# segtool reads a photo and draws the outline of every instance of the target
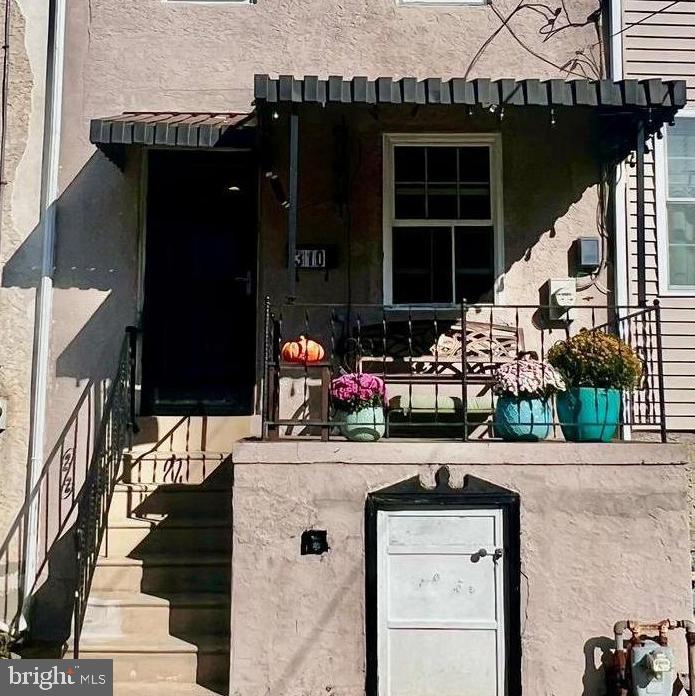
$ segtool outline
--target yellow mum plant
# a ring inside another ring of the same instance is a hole
[[[633,349],[627,344],[616,336],[599,331],[583,329],[573,337],[555,344],[548,353],[548,362],[561,372],[569,387],[583,387],[633,389],[639,386],[642,375],[642,363]]]

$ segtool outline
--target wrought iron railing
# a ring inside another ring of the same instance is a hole
[[[11,635],[16,636],[26,628],[25,621],[31,599],[36,589],[45,582],[52,555],[62,540],[74,533],[77,544],[78,581],[75,594],[76,647],[79,643],[79,630],[84,612],[84,599],[88,593],[92,571],[90,550],[99,545],[103,531],[103,507],[108,503],[128,435],[134,426],[134,329],[129,329],[120,353],[117,374],[110,384],[90,381],[85,388],[21,509],[10,528],[0,550],[0,619]]]
[[[332,379],[347,372],[371,373],[384,379],[387,388],[385,436],[449,437],[461,440],[497,438],[496,407],[498,399],[491,388],[496,367],[527,353],[545,361],[552,345],[584,329],[617,335],[635,351],[642,365],[642,376],[636,388],[622,391],[620,417],[621,435],[666,438],[666,405],[668,393],[664,379],[663,330],[659,303],[646,307],[574,306],[562,317],[554,318],[555,307],[532,305],[475,305],[464,303],[454,307],[392,307],[377,305],[288,304],[275,307],[268,298],[265,309],[265,371],[263,401],[263,430],[265,438],[320,436],[323,440],[340,436],[343,415],[332,405],[329,384]],[[282,345],[300,336],[312,337],[325,348],[325,357],[317,362],[289,362],[282,357]],[[562,439],[562,424],[552,408],[550,439]]]
[[[93,458],[81,492],[75,528],[75,536],[77,549],[76,560],[77,567],[74,610],[73,653],[75,660],[79,657],[80,638],[93,576],[107,524],[111,501],[129,435],[136,427],[134,389],[135,365],[135,329],[129,329],[122,350],[117,372],[109,393],[95,443]]]

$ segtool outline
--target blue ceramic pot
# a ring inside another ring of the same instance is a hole
[[[359,442],[374,442],[380,439],[385,433],[385,425],[384,408],[380,407],[366,407],[351,413],[341,413],[340,416],[341,423],[340,428],[342,434],[349,440]]]
[[[609,388],[578,387],[560,393],[557,397],[557,410],[563,434],[566,440],[577,442],[609,442],[614,436],[620,421],[621,399],[621,390]]]
[[[498,398],[495,413],[495,432],[497,436],[507,441],[537,441],[547,439],[552,422],[552,410],[549,399],[539,398],[524,398],[505,395]]]

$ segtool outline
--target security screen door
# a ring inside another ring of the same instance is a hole
[[[143,415],[251,415],[255,373],[256,271],[256,196],[257,180],[254,156],[248,152],[225,152],[152,150],[149,156],[143,331]]]
[[[503,515],[500,509],[377,511],[377,578],[378,683],[380,696],[505,696],[505,676]]]

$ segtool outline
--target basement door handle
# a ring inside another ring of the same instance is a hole
[[[245,283],[246,287],[246,295],[251,297],[252,289],[252,275],[250,269],[245,276],[239,277],[235,277],[234,281],[242,283]]]

